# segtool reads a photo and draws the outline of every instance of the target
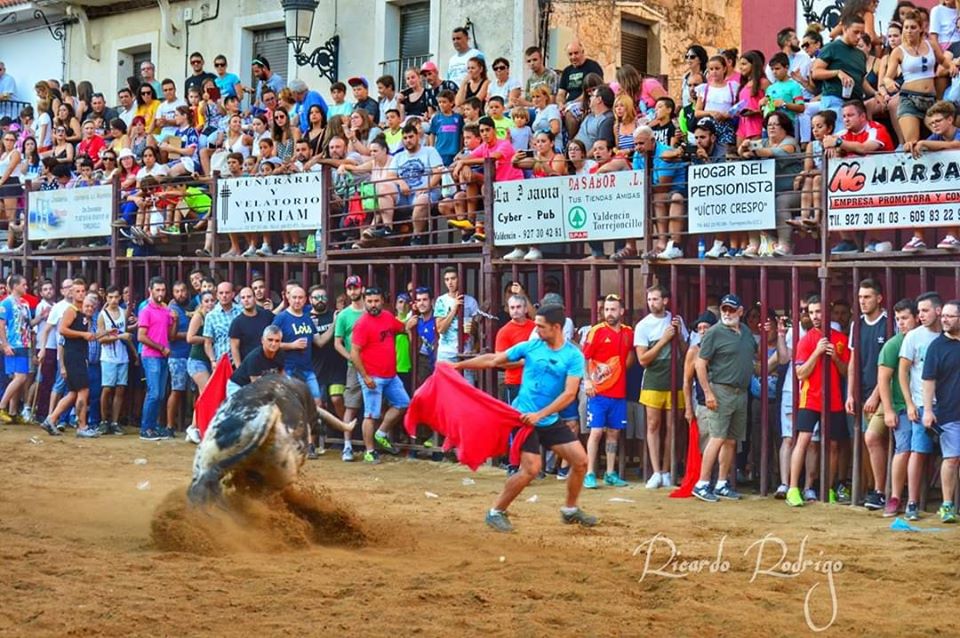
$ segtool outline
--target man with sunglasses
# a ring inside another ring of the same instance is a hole
[[[207,80],[211,80],[217,82],[217,76],[204,70],[204,59],[201,53],[197,52],[192,52],[189,58],[192,74],[184,82],[184,95],[188,94],[191,89],[196,89],[201,95],[203,83]]]
[[[150,85],[153,89],[155,97],[161,95],[161,83],[156,79],[155,72],[155,66],[151,61],[147,60],[142,62],[140,66],[140,75],[141,83]]]
[[[256,88],[252,91],[254,95],[253,101],[255,105],[263,107],[264,105],[262,98],[264,90],[267,88],[273,89],[274,94],[278,94],[285,87],[285,83],[281,75],[272,71],[269,62],[266,57],[261,55],[254,58],[251,63],[252,76],[257,80]]]
[[[698,382],[704,393],[706,410],[702,411],[710,437],[704,450],[699,479],[693,489],[693,496],[708,503],[720,500],[739,500],[740,496],[727,482],[734,466],[737,443],[746,439],[748,411],[748,396],[757,348],[752,332],[742,320],[744,312],[743,304],[738,296],[732,293],[724,296],[720,303],[720,322],[707,330],[703,337],[695,364]],[[718,478],[714,487],[709,486],[714,466],[719,461]]]

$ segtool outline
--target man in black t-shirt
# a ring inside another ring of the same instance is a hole
[[[887,428],[884,422],[878,386],[878,362],[881,350],[887,339],[888,316],[882,308],[882,287],[877,280],[865,279],[859,283],[858,298],[861,314],[859,321],[859,339],[854,339],[855,325],[850,326],[849,342],[851,351],[856,351],[856,356],[851,356],[848,367],[846,409],[848,414],[855,415],[858,402],[862,409],[861,427],[864,432],[864,441],[867,447],[874,481],[873,489],[867,491],[864,504],[867,509],[880,510],[884,508],[885,502],[887,455]],[[859,386],[859,397],[854,392],[855,386]]]
[[[328,309],[328,294],[322,286],[312,286],[309,293],[310,314],[321,340],[321,345],[314,347],[312,351],[312,363],[321,391],[329,401],[335,413],[342,418],[344,411],[343,394],[346,381],[346,360],[335,351],[333,339],[333,331],[336,315],[334,311]]]
[[[264,328],[272,324],[274,317],[273,313],[256,304],[256,297],[251,287],[244,287],[239,294],[239,298],[243,311],[232,321],[229,331],[231,354],[234,361],[242,362],[260,343]]]
[[[581,111],[579,99],[583,92],[584,80],[588,74],[594,73],[603,78],[604,73],[602,67],[594,60],[586,58],[582,44],[575,40],[567,46],[567,53],[570,64],[563,69],[558,85],[556,103],[564,115],[565,122],[570,138],[575,137],[579,124],[580,118],[585,114]]]
[[[233,373],[227,385],[227,397],[231,396],[242,387],[251,383],[263,376],[269,374],[284,374],[285,357],[280,348],[282,341],[282,330],[276,326],[269,325],[262,330],[261,345],[252,350]]]

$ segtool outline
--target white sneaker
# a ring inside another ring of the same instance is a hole
[[[542,259],[543,256],[540,250],[532,246],[523,258],[526,261],[530,261]]]
[[[526,253],[521,248],[517,247],[512,251],[508,254],[504,255],[502,259],[510,261],[523,259]]]
[[[239,256],[247,258],[256,256],[257,250],[255,246],[250,246]]]
[[[192,443],[196,445],[200,444],[201,440],[199,430],[196,426],[192,425],[187,428],[185,435],[185,441]]]
[[[715,240],[711,249],[705,253],[705,257],[712,259],[717,259],[722,257],[727,254],[727,249],[723,242],[719,240]]]
[[[892,252],[893,248],[892,242],[886,241],[876,243],[875,248],[875,253],[883,253]]]
[[[683,257],[683,253],[680,249],[676,247],[671,240],[667,245],[664,251],[663,251],[658,255],[658,259],[667,260],[677,259]]]
[[[670,472],[664,472],[660,474],[662,478],[661,483],[661,487],[675,487],[672,481],[672,477]]]
[[[268,243],[263,243],[260,248],[256,250],[256,254],[260,256],[269,256],[273,255],[273,251]]]
[[[662,486],[662,473],[654,473],[649,480],[645,484],[646,489],[656,489]]]
[[[352,447],[345,447],[342,452],[341,458],[343,462],[353,462],[354,458]]]
[[[788,491],[788,486],[784,484],[780,484],[775,493],[775,498],[781,500],[785,499]]]
[[[20,415],[23,420],[28,423],[32,421],[32,412],[30,407],[24,407]]]

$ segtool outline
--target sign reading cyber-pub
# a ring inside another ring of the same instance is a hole
[[[574,241],[607,240],[641,238],[644,232],[645,204],[644,174],[641,170],[624,172],[550,177],[537,179],[499,182],[494,184],[494,245],[501,246],[559,243]]]

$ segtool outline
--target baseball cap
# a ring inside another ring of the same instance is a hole
[[[348,79],[348,84],[351,86],[359,85],[363,85],[365,88],[369,88],[369,84],[367,79],[363,76],[356,76]]]
[[[135,156],[132,150],[128,148],[124,148],[119,151],[117,157],[118,161],[124,158],[129,157],[135,157]]]
[[[717,318],[711,311],[707,311],[698,316],[694,324],[694,328],[695,327],[702,323],[706,323],[711,326],[717,324]]]
[[[736,295],[731,293],[726,295],[721,299],[720,303],[720,307],[730,307],[736,310],[742,308],[742,304],[741,299]]]
[[[436,64],[432,61],[428,61],[423,63],[420,69],[420,73],[429,72],[438,72],[438,68]]]
[[[402,292],[397,295],[397,300],[401,300],[405,302],[410,303],[411,299],[409,295],[405,292]]]
[[[346,287],[363,287],[362,280],[359,276],[355,275],[347,277],[345,284]]]
[[[701,128],[710,132],[716,135],[716,126],[715,122],[712,118],[708,117],[700,118],[696,123],[695,128]]]

